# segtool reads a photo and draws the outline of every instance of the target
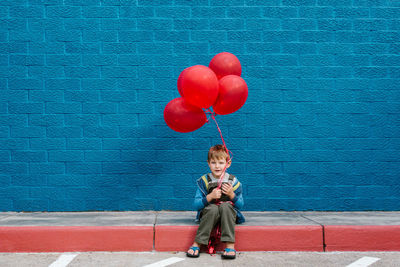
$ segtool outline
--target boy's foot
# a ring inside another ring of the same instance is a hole
[[[199,257],[200,249],[199,247],[193,246],[192,247],[191,246],[187,252],[187,256],[190,257],[196,258]]]
[[[236,255],[236,250],[231,248],[227,248],[223,251],[225,252],[221,255],[222,258],[227,259],[235,259]]]

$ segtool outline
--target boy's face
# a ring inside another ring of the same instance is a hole
[[[221,176],[227,162],[225,158],[211,158],[208,162],[209,167],[214,177],[218,178]],[[229,168],[230,164],[231,163],[228,163],[227,168]]]

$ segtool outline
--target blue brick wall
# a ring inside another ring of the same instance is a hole
[[[196,132],[186,134],[176,133],[167,127],[163,119],[163,109],[170,100],[178,96],[176,81],[179,74],[186,67],[197,64],[207,65],[215,54],[226,51],[236,54],[243,64],[243,75],[249,87],[249,97],[244,107],[234,114],[217,117],[227,144],[235,156],[231,171],[244,183],[245,210],[399,210],[400,186],[400,3],[394,0],[273,0],[269,1],[249,0],[159,0],[2,0],[0,7],[0,211],[13,211],[160,210],[191,210],[196,178],[208,171],[205,159],[208,148],[221,140],[214,124],[207,124]]]

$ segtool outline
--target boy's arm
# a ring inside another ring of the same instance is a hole
[[[200,210],[204,208],[205,206],[209,205],[209,203],[207,199],[207,197],[202,191],[198,185],[196,192],[194,201],[193,206],[195,210]]]
[[[193,206],[195,210],[200,210],[202,209],[209,204],[205,196],[202,194],[200,189],[198,187],[197,189],[194,201]]]
[[[243,207],[244,203],[244,202],[242,194],[242,185],[239,181],[238,183],[234,185],[234,189],[238,184],[238,186],[234,191],[235,196],[234,197],[231,201],[232,201],[237,209],[241,209]]]

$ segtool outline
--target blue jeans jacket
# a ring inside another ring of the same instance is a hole
[[[206,197],[208,193],[208,184],[206,174],[197,180],[197,188],[195,197],[193,205],[195,210],[197,210],[196,222],[199,222],[202,210],[206,206],[210,204],[207,200]],[[244,204],[244,201],[242,195],[242,185],[235,176],[233,183],[233,187],[235,196],[232,200],[235,209],[237,213],[236,220],[236,224],[240,224],[246,221],[243,215],[240,211]]]

